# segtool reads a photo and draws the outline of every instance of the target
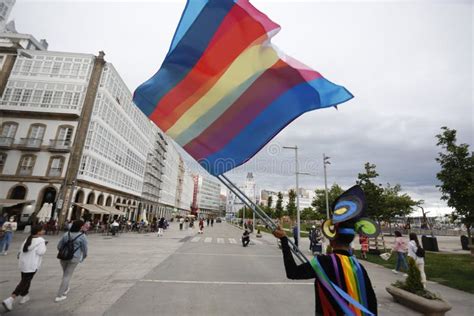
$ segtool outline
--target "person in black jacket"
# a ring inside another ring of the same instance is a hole
[[[350,252],[350,244],[354,238],[356,231],[363,231],[368,234],[378,234],[379,230],[370,219],[362,218],[365,208],[365,198],[361,189],[356,186],[346,192],[337,199],[333,208],[333,218],[326,221],[323,225],[323,234],[330,239],[330,244],[333,250],[332,254],[315,256],[311,261],[298,265],[293,258],[286,234],[279,226],[273,233],[281,242],[284,264],[288,279],[315,279],[316,315],[377,315],[377,300],[369,277],[365,269]],[[350,211],[349,207],[360,209]],[[342,209],[347,206],[347,210]]]

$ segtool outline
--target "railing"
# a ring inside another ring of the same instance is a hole
[[[50,139],[50,143],[49,148],[51,150],[64,151],[68,151],[71,149],[72,141],[70,140],[52,139]]]
[[[28,176],[32,174],[33,168],[34,167],[20,167],[18,174],[21,176]]]
[[[53,177],[60,177],[62,172],[62,168],[51,168],[49,171],[48,176]]]
[[[21,138],[20,141],[21,142],[17,145],[23,148],[34,149],[40,149],[41,145],[43,140],[38,138]]]
[[[9,137],[1,136],[0,139],[0,147],[11,147],[13,143],[14,139],[13,137]]]

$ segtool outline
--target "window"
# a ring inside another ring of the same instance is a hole
[[[47,176],[54,177],[59,177],[61,176],[64,163],[64,157],[60,156],[54,156],[56,157],[51,157],[50,162],[49,169],[47,175]]]
[[[6,137],[7,138],[14,138],[18,127],[18,123],[14,122],[6,122],[2,124],[1,135],[2,138]]]
[[[28,138],[33,139],[38,139],[42,140],[44,135],[45,129],[45,125],[41,124],[34,124],[30,126],[30,130],[28,136]]]
[[[6,162],[7,154],[5,153],[0,153],[0,173],[4,172],[3,171],[4,166]]]
[[[32,175],[33,170],[36,158],[36,156],[34,155],[25,155],[21,157],[18,168],[17,173],[17,175],[24,176],[28,176]]]
[[[64,125],[63,126],[59,126],[58,129],[57,136],[55,142],[56,142],[56,146],[67,147],[71,146],[72,140],[73,126]]]

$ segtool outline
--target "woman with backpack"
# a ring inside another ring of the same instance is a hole
[[[65,300],[70,289],[69,284],[73,273],[78,264],[84,261],[87,256],[87,251],[88,251],[86,235],[80,230],[85,223],[81,220],[77,220],[72,223],[70,230],[63,235],[58,244],[57,248],[59,252],[57,257],[60,259],[60,263],[63,271],[63,277],[56,297],[54,302],[59,302]]]
[[[421,280],[421,281],[423,285],[425,289],[426,287],[426,275],[424,269],[424,259],[425,253],[424,249],[420,246],[418,238],[416,233],[410,233],[409,236],[410,242],[409,240],[408,247],[408,256],[414,259],[417,267],[420,272]]]
[[[46,251],[46,241],[41,237],[44,233],[42,225],[34,225],[31,230],[31,233],[23,243],[18,255],[19,259],[19,266],[21,273],[21,280],[11,295],[11,296],[4,300],[2,303],[5,309],[9,311],[13,310],[13,304],[17,296],[23,296],[19,304],[24,304],[30,299],[28,295],[31,282],[35,274],[41,265],[42,257]]]

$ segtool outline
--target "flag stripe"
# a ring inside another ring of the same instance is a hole
[[[135,94],[136,102],[140,104],[140,109],[149,117],[153,112],[160,99],[179,83],[189,72],[200,58],[225,17],[234,5],[234,1],[209,0],[200,13],[176,46],[171,54],[167,55],[160,69],[151,79],[147,81],[138,88]]]
[[[267,39],[265,29],[258,23],[244,10],[239,6],[234,6],[225,18],[204,52],[202,56],[185,78],[165,95],[157,105],[156,111],[152,114],[151,119],[158,117],[166,117],[166,120],[162,122],[160,127],[166,132],[176,121],[184,113],[204,94],[209,90],[227,68],[240,54],[257,40]]]
[[[219,104],[227,95],[237,89],[239,94],[236,98],[246,90],[238,89],[241,85],[244,89],[247,85],[243,84],[256,73],[261,73],[266,70],[278,61],[278,57],[273,49],[261,45],[257,45],[248,49],[238,57],[225,73],[207,94],[206,94],[185,113],[178,120],[167,132],[173,138],[177,137],[192,125],[204,113],[211,112],[215,107],[217,112],[223,113],[236,99],[227,99],[231,103],[225,104]],[[210,116],[216,117],[214,114]]]
[[[239,133],[247,125],[251,122],[270,104],[282,94],[305,80],[296,70],[280,60],[280,61],[258,78],[252,86],[221,116],[207,129],[190,143],[184,146],[185,150],[197,159],[201,159],[216,152],[222,148]]]
[[[281,130],[299,116],[308,111],[337,104],[328,104],[320,103],[320,95],[312,86],[323,87],[332,84],[325,79],[321,77],[310,82],[301,84],[283,94],[271,104],[263,111],[235,137],[219,151],[205,158],[197,159],[201,165],[211,173],[216,175],[221,174],[244,163],[263,147]],[[349,100],[353,96],[345,89],[340,86],[339,93],[339,103]],[[324,91],[319,91],[322,93],[321,100],[325,101]],[[332,99],[337,97],[333,94]]]

